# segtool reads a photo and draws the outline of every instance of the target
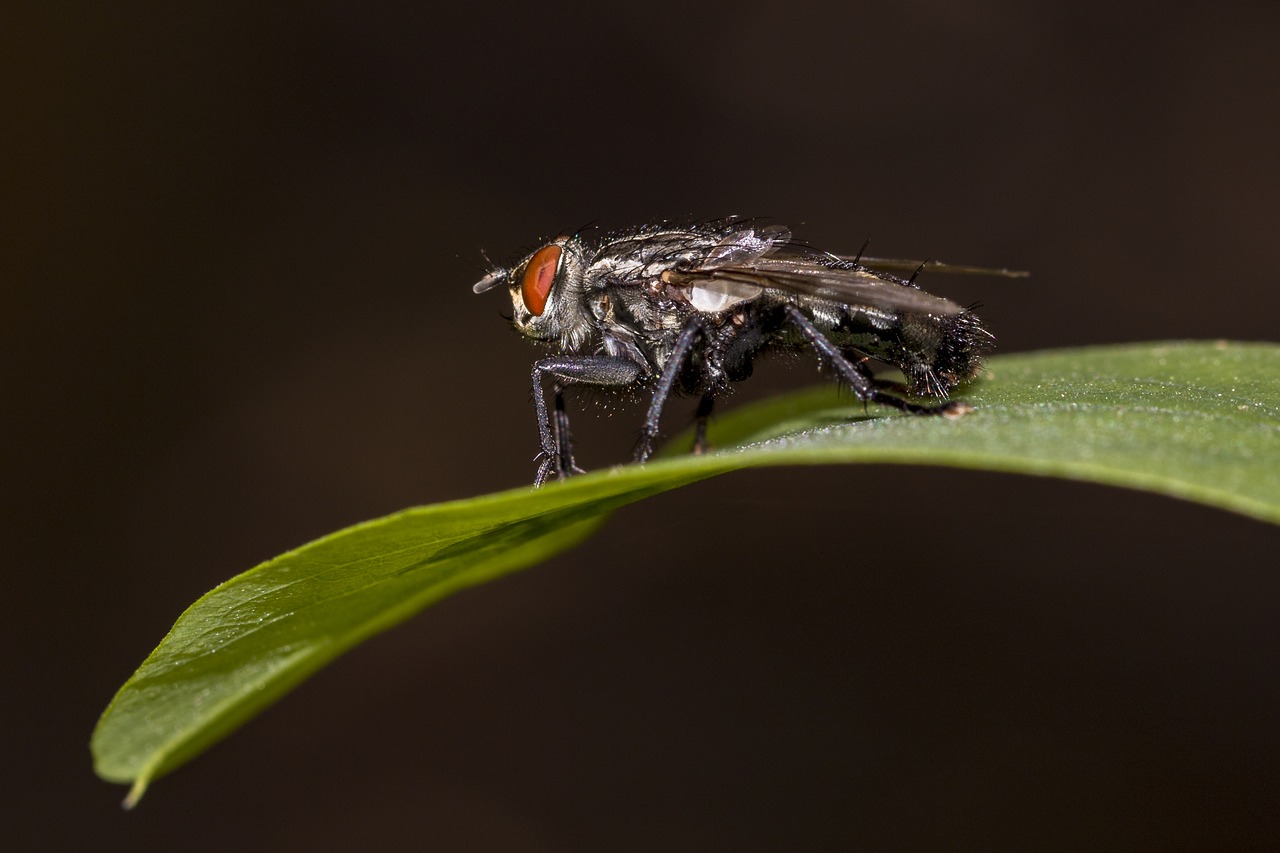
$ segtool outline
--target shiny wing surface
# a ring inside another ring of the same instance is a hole
[[[760,257],[748,264],[707,269],[699,268],[685,272],[671,271],[666,276],[670,283],[690,287],[713,282],[735,282],[853,306],[864,306],[883,311],[908,312],[945,316],[963,313],[963,307],[949,300],[935,296],[917,288],[884,278],[860,266],[844,266],[802,257]]]

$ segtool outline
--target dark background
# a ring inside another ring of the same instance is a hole
[[[546,236],[596,220],[611,228],[663,216],[767,215],[820,247],[849,252],[871,237],[876,254],[1030,268],[1030,281],[931,278],[925,286],[963,301],[980,299],[1003,352],[1107,342],[1193,337],[1275,340],[1280,297],[1275,281],[1280,13],[1272,6],[963,3],[489,4],[212,4],[41,4],[0,29],[5,104],[2,288],[5,570],[2,841],[6,849],[352,849],[361,844],[467,850],[986,848],[1237,848],[1280,840],[1280,535],[1269,525],[1160,497],[1071,483],[937,469],[858,467],[737,473],[623,510],[593,541],[536,569],[457,596],[348,655],[211,752],[155,785],[136,812],[119,810],[125,790],[94,778],[86,742],[99,712],[186,605],[225,578],[327,531],[401,508],[527,484],[537,443],[526,381],[534,352],[505,326],[501,295],[473,296],[485,251],[508,262]],[[579,419],[581,456],[592,468],[626,459],[640,413]],[[769,369],[729,404],[817,380],[809,364]]]

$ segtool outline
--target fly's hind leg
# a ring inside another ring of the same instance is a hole
[[[972,411],[972,407],[963,402],[950,400],[937,405],[919,405],[886,392],[864,366],[851,360],[834,344],[795,306],[787,304],[784,308],[788,321],[796,327],[825,362],[831,365],[859,400],[888,406],[910,414],[933,415],[955,418]]]
[[[848,348],[841,348],[841,352],[848,361],[876,388],[886,391],[890,391],[900,395],[905,395],[909,393],[907,385],[903,382],[877,377],[870,366],[871,358],[856,349]]]

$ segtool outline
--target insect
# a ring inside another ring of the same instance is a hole
[[[577,235],[560,235],[510,267],[495,269],[472,287],[477,294],[506,285],[514,307],[513,324],[525,336],[549,346],[554,353],[535,362],[531,373],[541,449],[534,486],[577,473],[563,394],[569,385],[650,391],[652,396],[633,455],[641,463],[652,454],[664,405],[672,394],[698,395],[694,453],[706,450],[706,424],[715,400],[752,373],[754,358],[769,350],[810,350],[860,400],[913,414],[958,417],[972,410],[965,402],[947,399],[954,386],[975,376],[994,339],[971,310],[921,290],[914,282],[882,269],[908,270],[914,263],[832,255],[795,242],[786,226],[732,218],[687,226],[655,225],[611,233],[593,241]],[[906,385],[876,379],[867,364],[872,359],[901,368]],[[925,263],[917,267],[1018,276],[1024,273]],[[549,410],[544,383],[552,383],[554,403]],[[906,399],[907,393],[939,402],[919,403]]]

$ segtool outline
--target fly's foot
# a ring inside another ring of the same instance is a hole
[[[704,394],[699,403],[695,416],[695,430],[692,451],[692,455],[699,456],[708,453],[711,449],[707,439],[707,431],[708,423],[714,404],[714,397],[710,394]]]
[[[711,448],[707,440],[706,429],[706,422],[705,418],[701,418],[696,422],[695,429],[695,433],[691,450],[692,455],[696,456],[700,456],[710,452]]]
[[[648,460],[653,454],[657,436],[646,431],[641,433],[633,452],[633,458],[635,462],[642,463]]]
[[[566,461],[543,455],[535,476],[534,488],[539,488],[554,476],[561,481],[573,475],[585,473],[584,469],[576,466],[571,459]]]
[[[947,419],[952,420],[958,419],[974,411],[975,410],[973,406],[962,401],[954,400],[945,403],[938,407],[938,414]]]

